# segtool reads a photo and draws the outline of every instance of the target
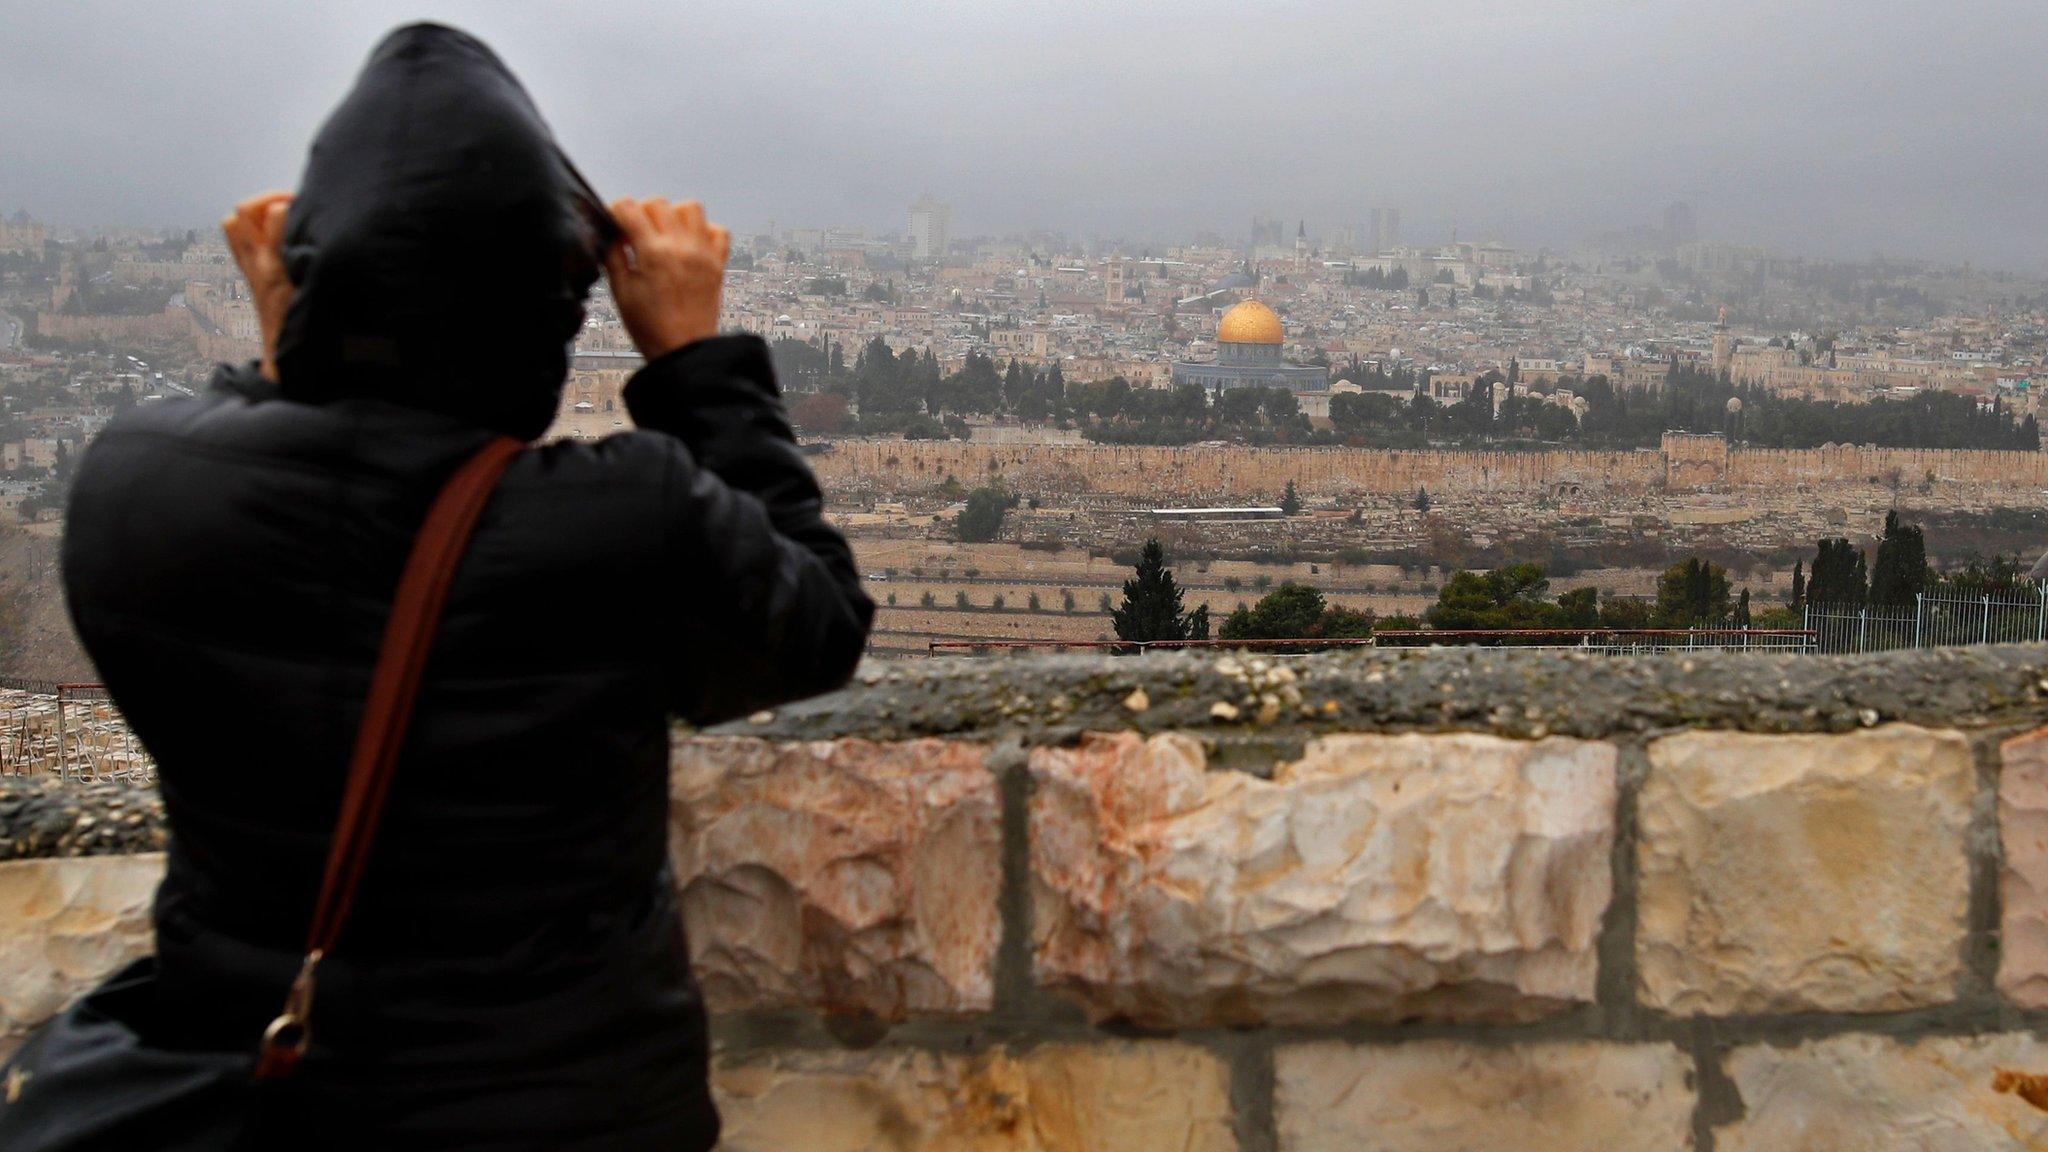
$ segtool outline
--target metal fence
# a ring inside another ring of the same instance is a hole
[[[155,765],[100,685],[12,681],[0,686],[0,775],[49,775],[72,779],[154,780]]]
[[[1917,595],[1913,605],[1879,606],[1807,604],[1804,619],[1805,628],[1814,634],[1816,651],[1831,653],[1852,653],[1996,643],[2048,641],[2048,586],[1991,590],[1975,595]]]

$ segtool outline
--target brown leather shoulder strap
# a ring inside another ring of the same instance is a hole
[[[284,1011],[268,1030],[255,1073],[261,1078],[289,1075],[306,1048],[315,967],[339,937],[364,871],[446,597],[478,519],[502,474],[524,445],[509,437],[498,437],[460,466],[440,491],[416,537],[398,585],[372,675],[319,894],[307,935],[305,960]]]

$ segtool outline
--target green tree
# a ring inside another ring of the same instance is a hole
[[[1627,630],[1639,630],[1651,627],[1653,609],[1650,602],[1641,598],[1627,597],[1618,598],[1610,597],[1600,605],[1600,627]]]
[[[1796,560],[1790,591],[1789,608],[1795,614],[1803,612],[1807,597],[1806,580],[1803,571],[1803,560]]]
[[[1592,628],[1600,626],[1600,611],[1597,588],[1589,586],[1564,592],[1558,598],[1562,626],[1573,628]]]
[[[1370,637],[1377,627],[1378,619],[1373,612],[1349,609],[1339,605],[1331,605],[1326,608],[1318,626],[1319,635],[1324,638],[1364,639]]]
[[[1496,629],[1558,627],[1562,621],[1564,609],[1543,599],[1549,583],[1540,565],[1521,563],[1501,566],[1486,572],[1461,571],[1454,573],[1438,593],[1438,601],[1424,615],[1430,626],[1442,629]]]
[[[1004,381],[991,358],[976,352],[968,355],[961,370],[940,380],[935,356],[926,374],[934,394],[927,401],[936,412],[938,404],[952,410],[980,413],[993,413],[1001,407],[1004,397]]]
[[[1730,587],[1725,568],[1695,557],[1669,567],[1660,578],[1654,614],[1657,626],[1668,628],[1687,628],[1708,626],[1727,617],[1731,607]]]
[[[1290,581],[1282,584],[1249,608],[1241,604],[1227,617],[1218,631],[1223,640],[1364,638],[1372,635],[1376,622],[1374,614],[1328,604],[1324,596],[1313,587]]]
[[[1900,524],[1896,510],[1887,513],[1883,536],[1871,567],[1869,598],[1871,605],[1911,605],[1927,586],[1927,566],[1924,534],[1920,526]]]
[[[1303,506],[1298,494],[1295,482],[1291,478],[1286,484],[1279,505],[1284,515],[1289,517],[1297,515],[1301,511]]]
[[[1124,582],[1122,606],[1111,612],[1113,627],[1120,640],[1132,641],[1208,639],[1209,625],[1206,604],[1189,613],[1182,610],[1183,590],[1177,586],[1172,571],[1165,566],[1163,545],[1156,538],[1147,540],[1141,551],[1133,577]]]
[[[1847,540],[1838,537],[1819,540],[1815,562],[1811,569],[1806,591],[1808,603],[1860,607],[1866,603],[1868,591],[1865,556]]]
[[[986,542],[994,540],[1000,531],[1008,510],[1016,506],[1018,498],[997,487],[985,486],[970,491],[967,495],[965,507],[957,514],[955,521],[955,537],[962,542]]]
[[[1321,618],[1327,605],[1324,596],[1312,586],[1287,581],[1260,599],[1254,607],[1237,607],[1223,623],[1218,634],[1224,640],[1308,638]]]
[[[1938,583],[1943,591],[1953,594],[1975,595],[2030,584],[2027,579],[2028,565],[2022,558],[2014,554],[2002,553],[1986,556],[1971,552],[1960,565],[1942,575]]]

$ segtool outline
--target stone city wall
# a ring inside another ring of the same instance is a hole
[[[1716,653],[1630,658],[1467,650],[1265,660],[1213,654],[998,659],[867,668],[855,688],[676,741],[672,838],[698,977],[715,1014],[716,1082],[730,1149],[1225,1150],[2018,1151],[2047,1145],[2048,1002],[2048,647],[1994,647],[1847,658]],[[1,803],[0,880],[0,1026],[15,1037],[149,942],[145,907],[160,867],[158,813],[122,788],[14,782]]]
[[[1660,450],[1503,452],[1487,451],[1005,444],[964,442],[843,440],[810,459],[825,487],[839,493],[888,492],[941,483],[949,475],[970,486],[998,478],[1017,492],[1034,496],[1095,493],[1154,502],[1244,503],[1274,501],[1291,479],[1306,499],[1337,498],[1367,494],[1522,492],[1780,487],[1804,484],[1922,483],[1927,480],[2037,494],[2048,485],[2048,453],[1892,449],[1845,447],[1804,450],[1732,449],[1718,437],[1669,435]]]
[[[157,313],[135,316],[111,315],[72,315],[51,311],[37,312],[33,318],[35,333],[41,338],[72,343],[92,343],[128,340],[169,340],[190,335],[195,327],[190,314],[184,308],[174,306]]]

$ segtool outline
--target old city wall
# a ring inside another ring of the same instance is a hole
[[[1771,488],[1802,484],[1922,482],[1930,475],[1945,483],[2012,489],[2048,487],[2048,453],[1886,449],[1851,447],[1798,450],[1732,449],[1717,437],[1668,437],[1662,449],[1630,451],[1407,451],[1362,449],[990,444],[968,442],[840,441],[812,460],[827,489],[843,493],[885,492],[941,483],[949,475],[970,486],[996,477],[1024,495],[1100,494],[1124,499],[1225,503],[1275,500],[1291,479],[1306,498],[1333,498],[1369,494],[1508,492],[1543,493],[1570,486],[1583,490],[1647,491],[1652,489]]]
[[[1697,653],[1631,659],[1475,650],[1315,657],[1280,665],[1234,656],[1065,657],[870,668],[856,688],[675,742],[671,841],[696,971],[715,1018],[714,1083],[732,1152],[796,1148],[976,1149],[988,1152],[1592,1149],[1614,1152],[1944,1149],[2019,1152],[2048,1141],[2048,1117],[2029,1078],[2048,1070],[2048,648],[2010,647],[1845,658]],[[144,790],[0,778],[0,1020],[0,1048],[150,943],[147,901],[161,869],[161,822]]]
[[[969,485],[995,476],[1026,495],[1092,493],[1135,499],[1271,502],[1291,479],[1306,498],[1375,493],[1510,491],[1545,491],[1559,484],[1650,487],[1661,481],[1664,460],[1655,452],[1489,452],[1334,449],[983,444],[951,442],[842,441],[812,460],[824,485],[843,492],[941,482],[949,475]]]
[[[181,307],[171,307],[157,313],[137,316],[71,315],[50,311],[37,312],[34,317],[35,332],[41,338],[72,343],[85,343],[145,339],[172,339],[189,335],[195,328],[188,312]]]
[[[1764,487],[1807,483],[1864,482],[1919,484],[1928,481],[1994,488],[2048,488],[2048,452],[1895,449],[1841,446],[1807,450],[1738,449],[1729,453],[1728,485],[1739,487]]]

